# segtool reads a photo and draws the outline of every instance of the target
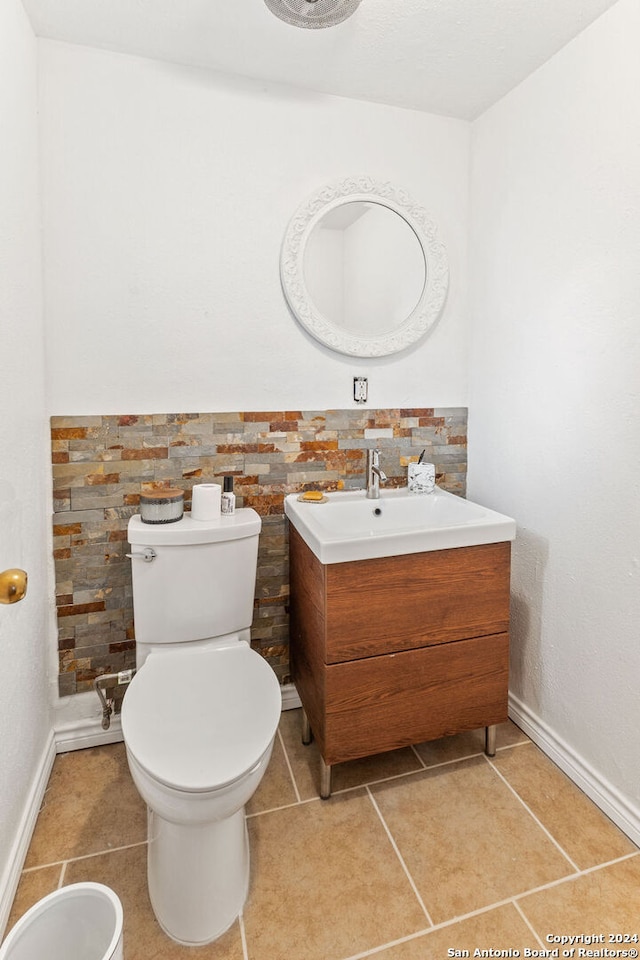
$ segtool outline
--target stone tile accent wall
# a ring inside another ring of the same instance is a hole
[[[406,465],[426,448],[425,459],[436,464],[437,482],[447,490],[464,495],[466,484],[467,411],[463,408],[246,412],[63,417],[51,418],[54,507],[53,527],[59,638],[59,689],[62,696],[92,688],[94,677],[135,666],[135,646],[127,522],[138,511],[140,493],[158,486],[179,487],[185,490],[185,508],[189,510],[192,484],[215,481],[227,474],[234,475],[237,506],[252,506],[262,517],[252,638],[253,646],[269,661],[282,683],[288,682],[288,543],[282,500],[286,494],[307,489],[335,490],[360,488],[364,485],[365,449],[375,443],[382,451],[381,465],[393,487],[406,484]],[[365,429],[392,429],[393,437],[365,440]]]

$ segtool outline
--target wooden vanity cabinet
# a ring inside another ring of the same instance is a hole
[[[507,719],[510,542],[327,565],[321,563],[290,523],[290,638],[292,675],[310,725],[326,766],[479,727],[490,727]]]

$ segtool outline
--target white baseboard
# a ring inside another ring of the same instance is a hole
[[[568,744],[560,737],[516,696],[510,692],[509,699],[509,716],[578,787],[637,845],[640,845],[640,810],[625,797]]]
[[[102,708],[98,695],[94,690],[56,699],[54,710],[54,731],[57,754],[119,741],[122,737],[119,717],[112,717],[109,729],[105,731],[102,727]]]
[[[111,718],[109,729],[104,731],[101,724],[101,718],[88,718],[84,720],[79,719],[59,726],[55,729],[56,752],[61,753],[122,741],[121,721],[119,715]]]
[[[53,731],[51,731],[37,766],[31,788],[28,795],[5,870],[0,880],[0,941],[2,940],[31,840],[38,814],[40,810],[55,758],[55,741]]]

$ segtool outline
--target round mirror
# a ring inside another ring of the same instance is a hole
[[[437,320],[445,301],[448,283],[448,269],[446,252],[434,225],[407,195],[387,183],[379,184],[369,178],[358,178],[324,188],[306,202],[295,214],[286,232],[281,259],[281,276],[284,293],[295,316],[307,331],[324,344],[342,353],[360,357],[382,356],[400,351],[420,340]]]

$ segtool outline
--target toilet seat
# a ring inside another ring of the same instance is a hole
[[[241,778],[257,764],[272,742],[281,714],[281,695],[277,678],[265,660],[245,643],[240,641],[232,646],[216,649],[152,653],[132,681],[123,701],[121,719],[125,743],[134,758],[151,777],[171,788],[190,793],[208,792],[228,785]]]

